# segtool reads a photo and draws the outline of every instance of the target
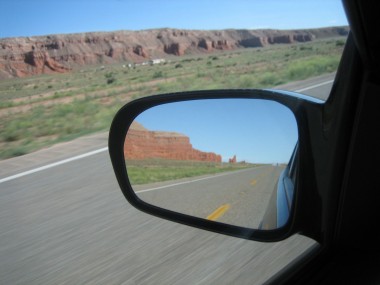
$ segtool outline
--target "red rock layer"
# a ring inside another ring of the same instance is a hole
[[[129,129],[124,146],[124,152],[126,159],[138,160],[147,159],[152,159],[156,158],[174,160],[184,160],[220,163],[222,159],[221,156],[211,152],[203,152],[192,147],[189,137],[181,134],[170,132],[164,132],[150,131],[139,128],[140,129]]]
[[[125,61],[136,63],[144,62],[149,59],[160,58],[170,55],[181,56],[187,54],[208,53],[218,50],[227,50],[250,47],[260,47],[273,44],[285,44],[310,41],[316,38],[324,38],[348,35],[348,27],[333,27],[331,28],[300,30],[228,30],[212,31],[190,30],[161,29],[138,31],[130,31],[106,32],[43,36],[0,39],[0,78],[20,77],[44,73],[65,72],[75,67],[91,64],[104,64]]]

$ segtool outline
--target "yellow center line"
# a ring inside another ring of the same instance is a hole
[[[229,210],[230,206],[229,204],[224,204],[218,208],[212,213],[208,216],[207,217],[208,220],[215,221],[220,217],[227,211]]]
[[[250,184],[253,186],[256,185],[256,184],[258,180],[264,178],[262,177],[268,176],[271,172],[271,170],[266,170],[265,172],[258,175],[257,175],[256,179],[251,180]]]

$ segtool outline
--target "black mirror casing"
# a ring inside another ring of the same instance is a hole
[[[299,231],[318,239],[317,233],[312,233],[319,223],[320,203],[313,165],[313,156],[311,142],[311,135],[314,139],[320,136],[323,141],[323,135],[321,131],[322,119],[323,101],[291,92],[274,90],[258,90],[254,89],[244,90],[233,89],[227,90],[195,91],[165,94],[145,97],[129,102],[118,111],[111,125],[109,136],[109,152],[116,177],[123,193],[129,203],[138,209],[149,214],[183,224],[223,234],[246,239],[267,242],[280,241]],[[270,230],[251,229],[203,219],[163,209],[145,202],[138,198],[132,188],[127,174],[124,153],[124,141],[129,128],[135,118],[144,111],[152,107],[163,104],[190,100],[211,99],[228,99],[237,98],[270,100],[284,105],[292,111],[296,119],[298,127],[298,166],[295,188],[296,189],[293,204],[288,222],[281,228]]]

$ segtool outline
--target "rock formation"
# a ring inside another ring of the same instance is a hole
[[[229,159],[229,163],[232,164],[238,163],[237,162],[236,155],[233,156],[233,157]]]
[[[211,152],[203,152],[192,147],[189,137],[185,136],[185,135],[173,132],[151,131],[144,128],[141,124],[134,122],[128,132],[124,147],[124,152],[126,159],[136,160],[151,159],[155,159],[159,158],[162,159],[177,160],[196,161],[220,163],[222,159],[221,156]]]
[[[212,31],[194,30],[162,29],[135,31],[101,32],[14,38],[6,38],[0,39],[0,78],[20,77],[44,73],[66,72],[73,68],[89,64],[104,64],[125,61],[133,63],[145,62],[147,59],[162,58],[169,55],[180,56],[187,54],[208,53],[219,50],[228,50],[240,48],[259,47],[275,44],[285,44],[311,41],[317,38],[343,36],[348,34],[348,27],[334,27],[329,28],[302,30],[229,30]]]

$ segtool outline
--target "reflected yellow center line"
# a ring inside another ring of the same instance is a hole
[[[207,217],[208,220],[215,221],[222,216],[225,212],[229,210],[230,206],[229,204],[225,204],[221,206],[208,216]]]
[[[256,185],[258,180],[263,178],[263,177],[267,176],[271,173],[271,169],[267,170],[263,173],[259,174],[256,178],[256,179],[251,180],[250,183],[252,186]]]

